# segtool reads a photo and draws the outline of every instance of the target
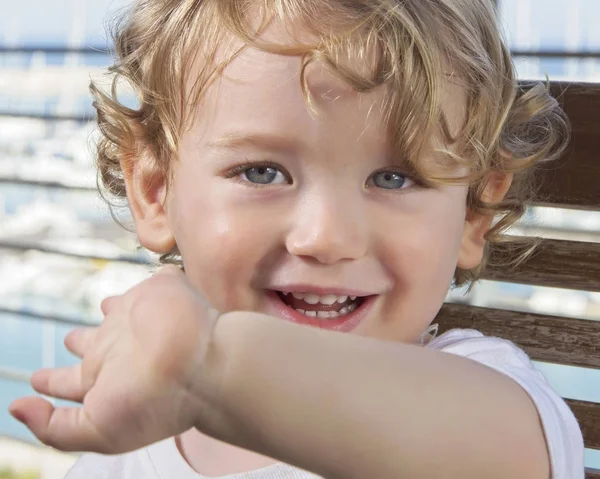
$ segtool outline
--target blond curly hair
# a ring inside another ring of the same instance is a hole
[[[180,138],[192,119],[192,114],[206,89],[241,50],[230,51],[226,59],[217,61],[217,50],[233,38],[241,39],[244,45],[275,53],[302,57],[304,67],[315,61],[321,62],[356,91],[367,92],[383,86],[386,93],[385,117],[392,129],[396,154],[406,159],[418,175],[430,185],[461,181],[469,184],[468,206],[473,212],[494,215],[497,219],[486,236],[488,244],[484,261],[474,270],[456,269],[455,285],[461,285],[478,279],[489,258],[489,250],[515,241],[504,233],[522,216],[532,192],[529,180],[537,165],[554,159],[562,153],[569,138],[568,120],[544,84],[518,86],[511,58],[496,22],[492,1],[488,0],[139,0],[117,21],[114,35],[115,63],[109,70],[113,87],[109,93],[91,83],[101,136],[96,150],[99,181],[107,199],[126,197],[121,161],[124,157],[134,162],[141,144],[151,152],[157,168],[169,178],[171,162],[176,161]],[[450,75],[464,87],[467,99],[465,120],[459,133],[452,136],[441,108],[443,84]],[[459,179],[428,170],[419,160],[434,134],[441,131],[451,148],[443,151],[455,166],[467,167],[468,175]],[[287,26],[300,25],[315,41],[283,45],[264,41],[261,33],[275,21]],[[484,202],[483,191],[494,172],[514,173],[513,187],[501,202],[494,204]],[[126,79],[138,96],[139,106],[131,109],[118,100],[118,80]],[[309,107],[315,109],[303,73],[301,85]],[[201,65],[192,88],[188,87],[192,65]],[[504,262],[519,263],[529,251],[524,250]],[[178,262],[177,250],[163,256],[163,262]]]

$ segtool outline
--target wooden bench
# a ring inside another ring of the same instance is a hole
[[[534,360],[600,369],[600,321],[569,318],[478,307],[461,304],[445,304],[437,319],[440,325],[440,332],[453,328],[474,328],[486,334],[502,337],[512,341],[525,350]],[[600,84],[554,83],[551,87],[553,95],[559,99],[572,123],[573,135],[568,151],[554,169],[540,172],[543,182],[540,192],[541,201],[538,205],[600,211]],[[516,270],[508,271],[498,268],[489,268],[483,275],[484,279],[532,285],[600,292],[600,243],[544,239],[538,251]],[[582,427],[586,448],[600,450],[600,404],[566,399]],[[600,479],[600,470],[586,469],[586,479]]]

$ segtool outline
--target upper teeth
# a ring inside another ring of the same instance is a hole
[[[307,303],[313,305],[319,304],[328,305],[332,305],[336,303],[345,303],[348,299],[348,295],[341,295],[329,294],[321,296],[316,294],[310,293],[299,293],[295,292],[291,293],[295,299],[303,300]],[[356,296],[349,297],[353,300],[357,299]],[[283,294],[289,294],[288,292]]]

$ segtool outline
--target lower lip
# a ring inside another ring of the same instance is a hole
[[[277,292],[273,291],[267,291],[268,307],[275,315],[282,318],[300,324],[330,330],[342,332],[352,332],[365,319],[375,303],[377,296],[370,296],[365,298],[360,306],[354,311],[342,317],[335,319],[321,319],[305,316],[289,306],[282,301]]]

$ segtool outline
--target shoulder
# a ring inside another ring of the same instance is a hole
[[[452,329],[432,339],[427,346],[428,348],[450,353],[466,357],[475,358],[484,361],[489,361],[507,359],[509,364],[530,364],[531,363],[527,355],[513,343],[507,340],[498,337],[486,336],[477,330],[469,329]]]
[[[536,407],[541,420],[550,454],[553,471],[553,479],[583,478],[583,460],[584,448],[582,434],[576,419],[565,401],[556,393],[542,373],[538,371],[526,353],[509,340],[486,336],[476,330],[464,329],[453,329],[430,341],[427,347],[436,350],[465,357],[480,363],[509,377],[524,389]]]
[[[427,348],[464,357],[478,362],[512,378],[533,396],[550,395],[561,404],[565,404],[563,400],[555,393],[542,373],[537,370],[527,354],[512,342],[498,337],[486,336],[478,331],[470,329],[453,329],[431,340]]]

